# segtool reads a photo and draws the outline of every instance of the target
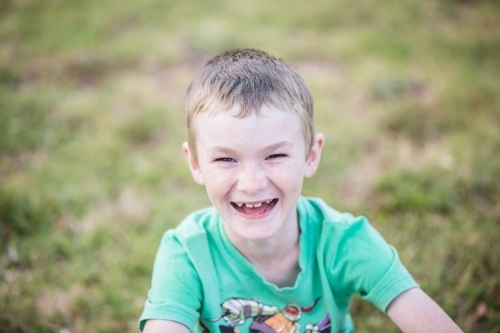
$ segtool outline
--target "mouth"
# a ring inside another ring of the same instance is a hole
[[[275,197],[275,199],[259,202],[250,203],[238,202],[240,203],[230,202],[231,206],[241,213],[245,214],[254,215],[258,215],[263,214],[271,210],[275,206],[279,199]]]

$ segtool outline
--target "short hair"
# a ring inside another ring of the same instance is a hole
[[[306,145],[306,159],[314,140],[313,111],[313,100],[311,92],[302,76],[283,60],[265,52],[253,49],[237,49],[235,50],[227,51],[209,60],[188,87],[185,113],[188,132],[188,143],[191,151],[196,161],[197,159],[194,125],[195,116],[205,113],[215,114],[230,110],[236,105],[240,106],[236,117],[244,117],[253,113],[258,114],[263,105],[271,106],[283,111],[293,111],[299,116]]]

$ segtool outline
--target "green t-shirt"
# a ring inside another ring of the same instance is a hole
[[[201,210],[190,215],[175,229],[167,231],[163,237],[154,264],[152,284],[139,325],[141,331],[147,319],[161,319],[175,321],[185,325],[193,332],[230,333],[260,332],[265,333],[315,333],[354,332],[354,327],[348,311],[352,295],[358,293],[384,312],[392,300],[402,292],[418,285],[399,260],[396,250],[386,242],[364,217],[355,217],[347,213],[341,213],[331,208],[320,199],[300,197],[297,203],[300,229],[300,245],[299,264],[301,269],[294,287],[280,288],[266,281],[241,253],[232,245],[224,233],[221,217],[213,207]]]

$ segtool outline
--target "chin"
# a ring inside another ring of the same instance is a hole
[[[267,225],[267,226],[251,228],[242,228],[238,230],[231,230],[239,237],[248,241],[262,241],[267,240],[273,237],[278,232],[279,228],[272,228]]]
[[[272,238],[273,235],[251,235],[245,234],[247,235],[237,235],[246,241],[251,242],[258,242],[265,241],[271,238]]]

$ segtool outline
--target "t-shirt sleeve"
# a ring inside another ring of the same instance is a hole
[[[152,284],[142,315],[139,321],[139,327],[142,332],[145,324],[148,319],[157,319],[168,320],[178,322],[186,326],[192,331],[195,324],[199,317],[199,311],[201,304],[201,285],[199,277],[190,259],[183,246],[175,236],[174,231],[168,231],[164,235],[157,253],[153,269]]]
[[[331,271],[332,276],[336,276],[341,280],[344,290],[351,294],[358,293],[365,299],[377,306],[381,311],[385,312],[388,306],[398,295],[407,290],[419,286],[400,261],[396,249],[387,243],[382,237],[369,223],[363,216],[358,218],[352,218],[350,222],[346,223],[344,231],[339,241],[338,247],[332,262]]]

